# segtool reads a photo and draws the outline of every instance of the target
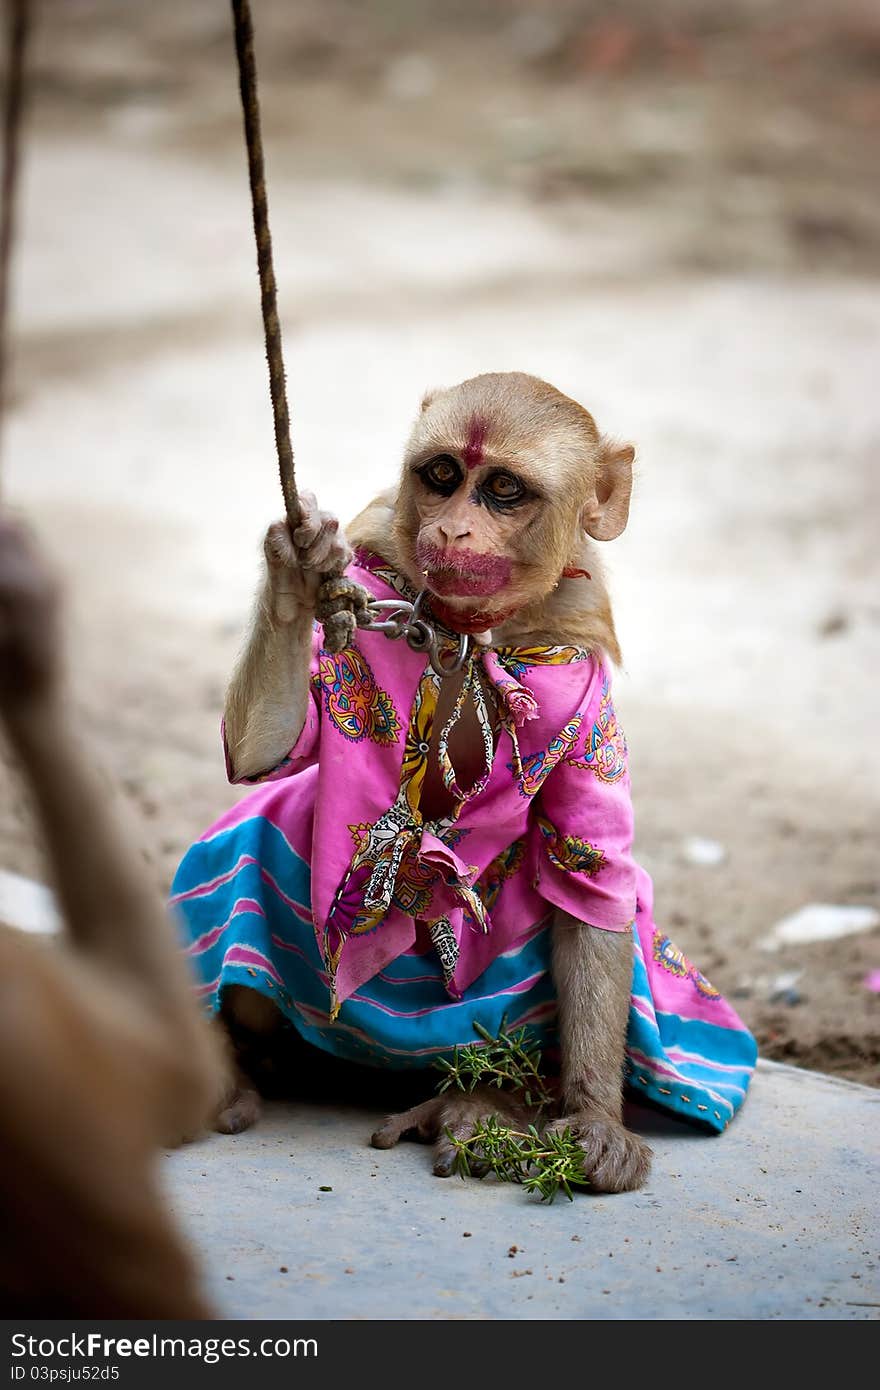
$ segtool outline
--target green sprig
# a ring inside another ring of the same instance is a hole
[[[533,1124],[525,1131],[516,1131],[500,1124],[496,1116],[491,1116],[476,1125],[472,1135],[465,1139],[455,1137],[450,1130],[445,1131],[456,1152],[454,1171],[464,1179],[473,1174],[481,1177],[490,1171],[502,1180],[518,1183],[527,1192],[537,1192],[543,1201],[551,1203],[560,1190],[573,1201],[572,1188],[589,1185],[583,1166],[584,1153],[569,1129],[540,1133]]]
[[[455,1047],[453,1060],[437,1059],[436,1066],[448,1074],[438,1088],[440,1094],[453,1086],[470,1093],[479,1084],[492,1085],[501,1088],[506,1086],[519,1092],[527,1105],[546,1106],[552,1102],[554,1096],[540,1072],[541,1052],[526,1045],[527,1031],[524,1027],[508,1033],[502,1026],[496,1039],[476,1022],[474,1029],[483,1040],[483,1045],[475,1044]]]
[[[483,1176],[490,1172],[502,1180],[520,1184],[526,1192],[537,1192],[543,1201],[552,1202],[560,1190],[572,1201],[572,1188],[589,1185],[583,1166],[584,1154],[571,1130],[541,1132],[534,1124],[522,1132],[500,1124],[497,1116],[490,1116],[476,1124],[469,1138],[458,1138],[447,1129],[447,1135],[455,1150],[454,1170],[462,1177]],[[526,1028],[507,1032],[503,1022],[496,1039],[477,1023],[474,1027],[483,1042],[455,1048],[453,1060],[438,1059],[436,1066],[446,1074],[437,1091],[442,1093],[454,1087],[471,1094],[479,1084],[509,1089],[528,1106],[541,1110],[551,1105],[555,1096],[541,1073],[541,1052],[528,1046]]]

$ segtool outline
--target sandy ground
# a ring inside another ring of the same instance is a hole
[[[300,482],[346,518],[392,478],[422,390],[484,370],[529,369],[584,401],[607,431],[638,444],[639,474],[630,529],[607,553],[625,662],[615,687],[631,750],[640,856],[657,881],[657,918],[755,1029],[763,1054],[878,1084],[878,999],[862,982],[880,963],[880,932],[769,953],[763,944],[777,919],[811,902],[878,906],[876,685],[880,607],[876,580],[880,214],[876,192],[878,40],[870,26],[831,35],[780,3],[768,28],[701,29],[685,4],[670,34],[595,19],[596,6],[494,7],[496,21],[430,23],[422,6],[286,6],[266,1],[258,14],[272,217]],[[223,692],[256,584],[260,533],[280,511],[226,7],[78,4],[49,10],[38,36],[16,283],[16,369],[3,468],[3,497],[31,518],[70,585],[72,685],[83,731],[107,775],[122,786],[156,877],[166,886],[185,845],[229,802],[216,735]],[[2,775],[0,867],[43,874],[32,826],[14,779]],[[723,863],[689,864],[683,843],[696,834],[723,845]]]

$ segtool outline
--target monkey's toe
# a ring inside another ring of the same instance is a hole
[[[447,1177],[451,1176],[455,1168],[457,1152],[454,1146],[447,1140],[440,1140],[436,1146],[433,1168],[433,1175],[440,1177]]]
[[[459,1155],[459,1145],[473,1138],[479,1126],[492,1119],[516,1131],[525,1131],[529,1123],[534,1122],[537,1113],[518,1099],[494,1088],[480,1086],[470,1093],[448,1095],[442,1098],[444,1103],[439,1118],[439,1132],[435,1148],[433,1174],[439,1177],[449,1177],[456,1171]],[[477,1154],[469,1152],[467,1156],[467,1174],[482,1179],[490,1170],[490,1165]]]
[[[560,1133],[567,1128],[573,1133],[583,1152],[583,1164],[585,1175],[593,1191],[603,1193],[616,1193],[638,1189],[646,1182],[651,1168],[652,1150],[640,1137],[627,1130],[622,1123],[593,1115],[575,1115],[557,1121],[550,1129]]]
[[[386,1125],[375,1132],[371,1136],[371,1146],[378,1149],[383,1150],[390,1149],[396,1145],[400,1136],[390,1131]]]
[[[383,1125],[371,1135],[371,1146],[380,1149],[391,1149],[402,1139],[412,1137],[418,1142],[429,1142],[437,1136],[437,1124],[443,1103],[441,1098],[435,1097],[404,1112],[388,1116]]]
[[[252,1126],[260,1117],[262,1106],[260,1096],[256,1090],[242,1088],[235,1091],[225,1100],[214,1121],[214,1129],[218,1132],[231,1135],[243,1132]]]

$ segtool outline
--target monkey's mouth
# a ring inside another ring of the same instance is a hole
[[[432,599],[429,607],[438,620],[453,632],[468,634],[474,634],[486,631],[503,623],[517,611],[516,607],[495,612],[490,612],[480,609],[465,611],[450,608],[439,599]]]
[[[511,564],[507,558],[473,551],[444,549],[423,544],[418,549],[419,564],[430,591],[445,597],[489,597],[498,593],[510,582]]]

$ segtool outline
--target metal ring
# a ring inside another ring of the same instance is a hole
[[[436,642],[436,638],[432,628],[423,619],[417,619],[408,623],[406,633],[407,642],[411,649],[418,652],[432,650]]]
[[[414,606],[404,599],[392,599],[390,600],[371,600],[368,604],[368,621],[361,625],[367,630],[382,632],[392,640],[398,640],[405,635]],[[373,614],[386,611],[390,616],[384,621],[375,621]]]
[[[471,640],[468,634],[458,634],[459,640],[457,652],[451,662],[447,663],[443,661],[440,646],[437,639],[436,634],[432,634],[432,640],[430,652],[431,665],[436,674],[443,676],[455,673],[461,669],[464,664],[468,654]]]

